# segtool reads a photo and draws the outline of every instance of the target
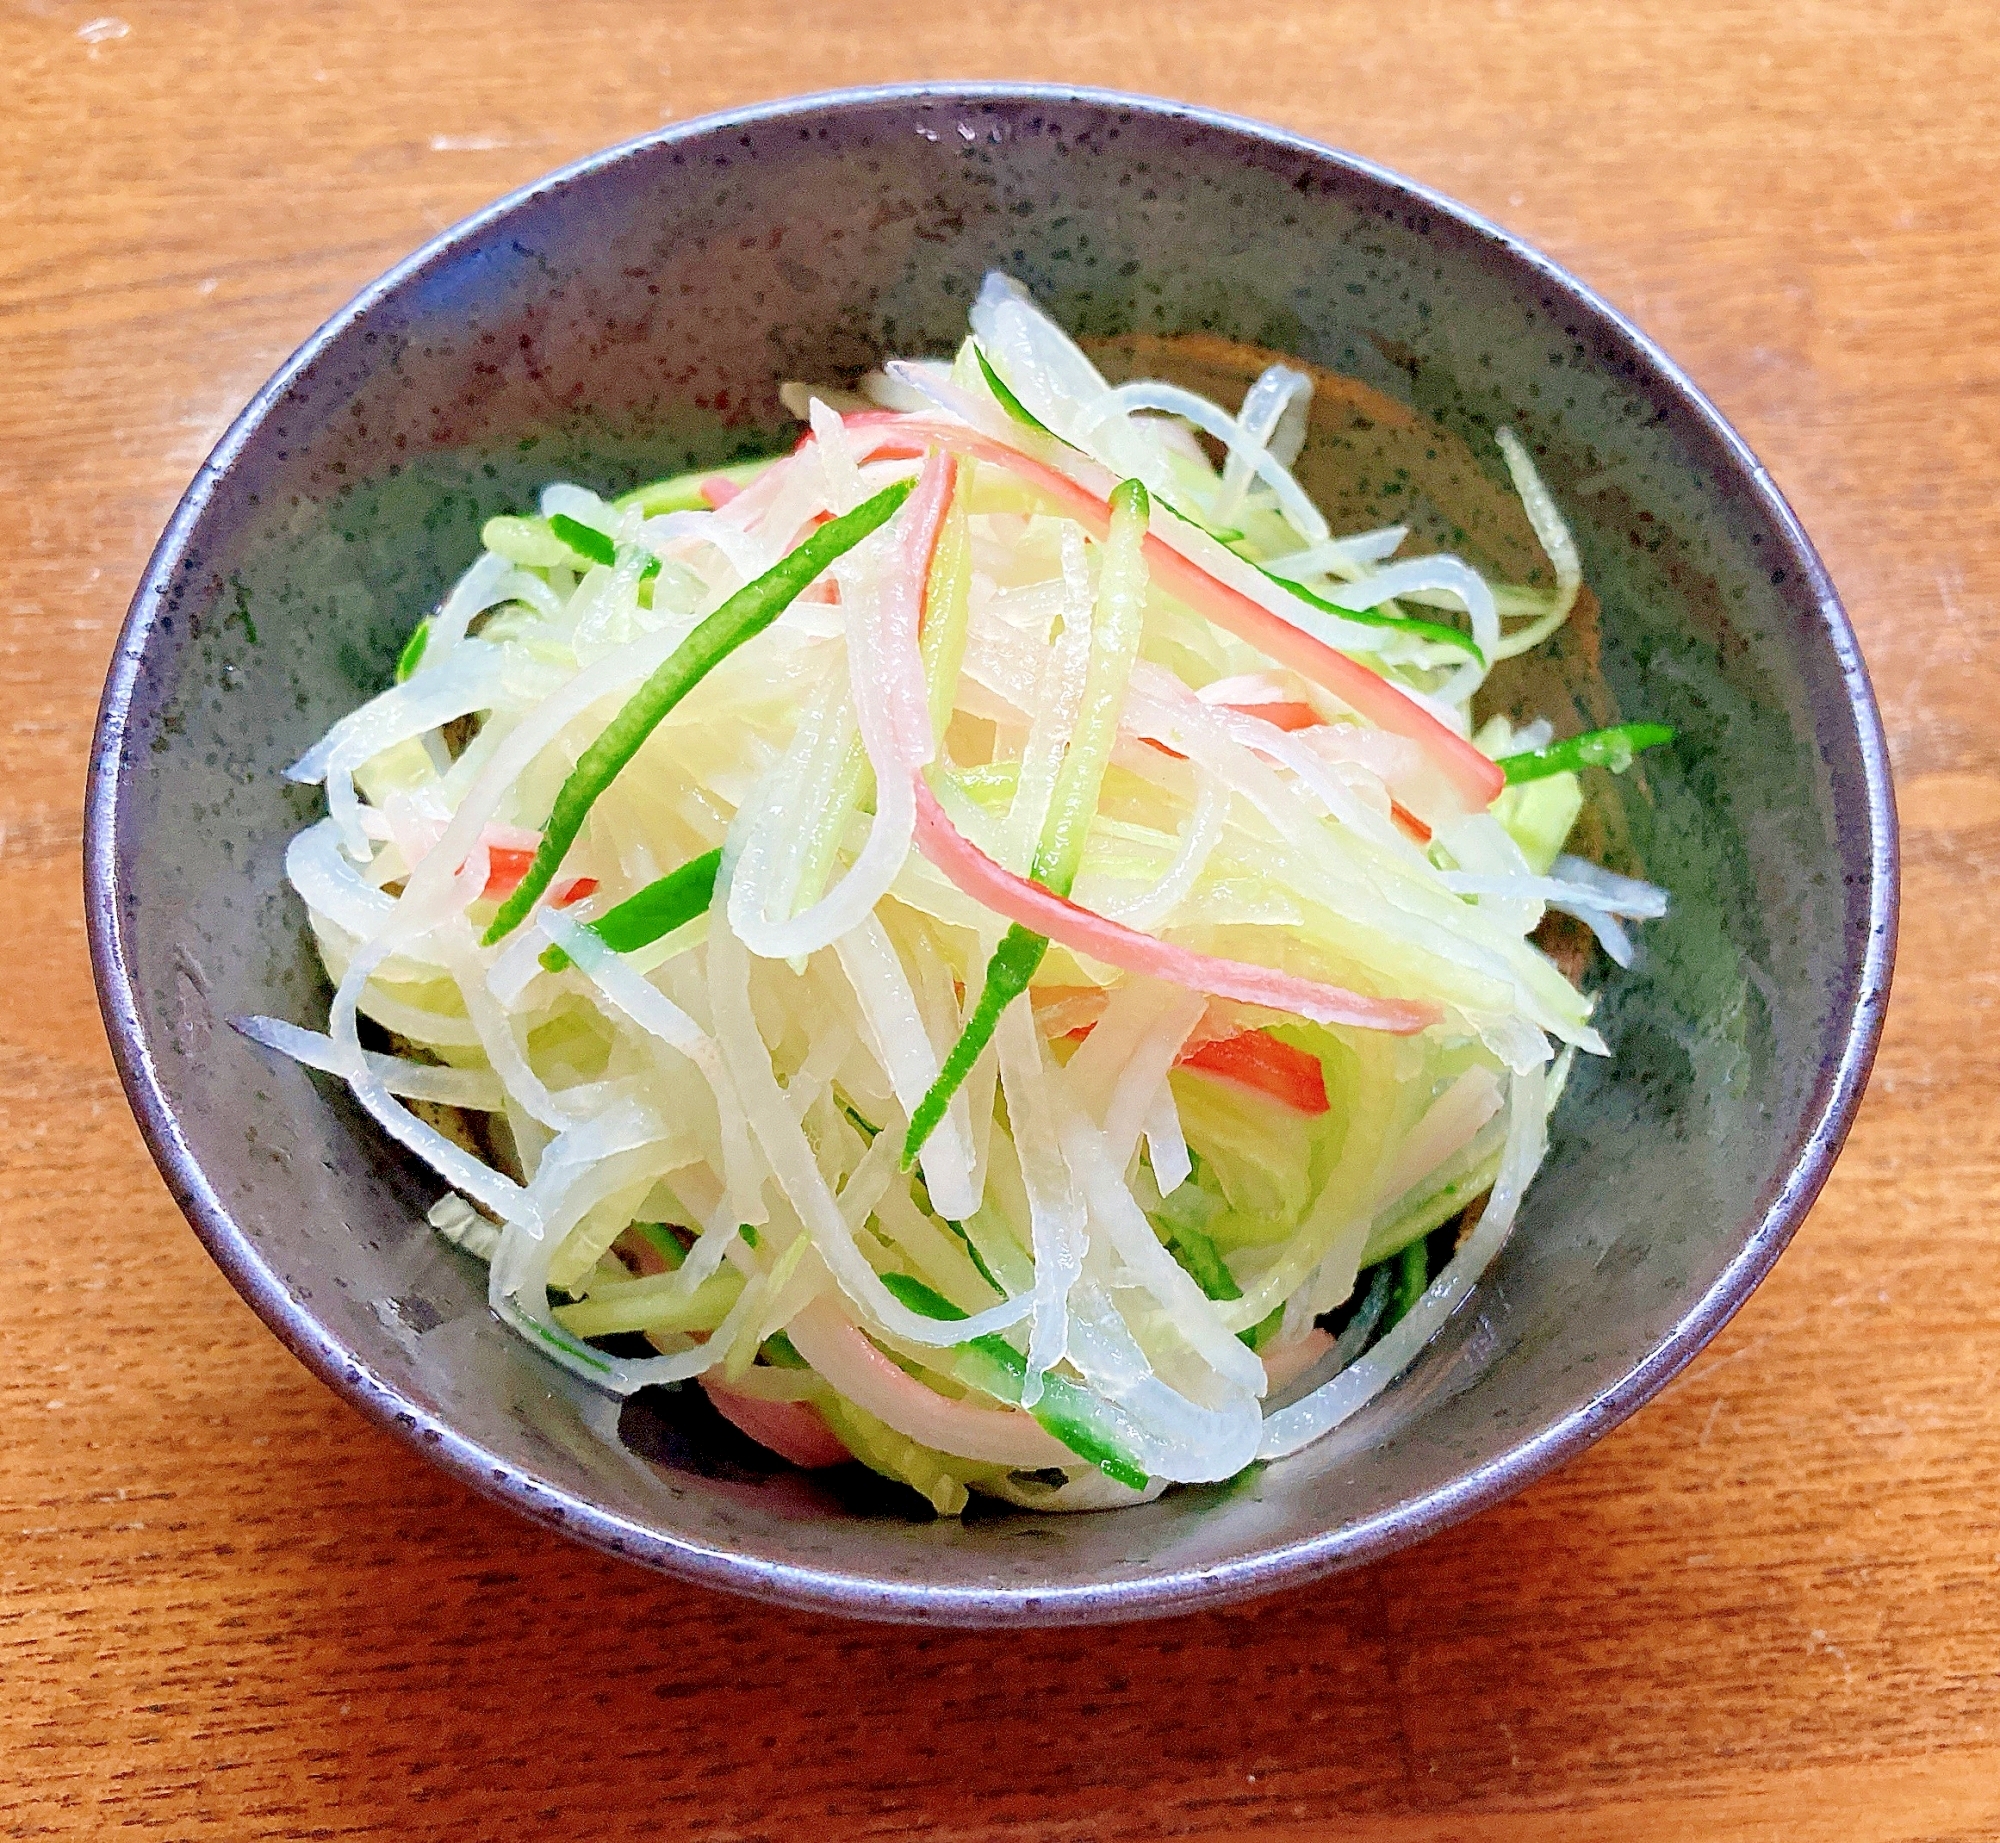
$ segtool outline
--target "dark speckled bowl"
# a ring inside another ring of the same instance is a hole
[[[127,1091],[171,1189],[229,1278],[301,1359],[373,1418],[521,1513],[670,1572],[764,1597],[861,1615],[963,1623],[1113,1620],[1237,1598],[1384,1554],[1515,1490],[1623,1419],[1689,1361],[1770,1267],[1826,1177],[1866,1078],[1887,992],[1896,897],[1894,815],[1879,723],[1853,635],[1817,558],[1762,466],[1662,353],[1551,263],[1430,192],[1257,124],[1118,95],[996,86],[879,91],[790,103],[670,129],[547,179],[442,237],[342,310],[254,400],[195,479],[139,586],[105,692],[89,796],[86,901],[102,1006]],[[285,840],[316,808],[278,770],[382,682],[413,621],[475,554],[481,521],[556,476],[614,487],[779,440],[781,379],[839,377],[886,353],[950,349],[984,268],[1008,267],[1084,335],[1210,331],[1283,349],[1365,380],[1489,457],[1496,422],[1527,432],[1573,521],[1603,615],[1576,701],[1671,720],[1682,740],[1613,795],[1619,845],[1676,895],[1635,973],[1611,981],[1602,1014],[1616,1059],[1580,1072],[1514,1239],[1479,1293],[1399,1384],[1328,1441],[1229,1490],[1191,1490],[1115,1515],[924,1522],[749,1464],[682,1415],[619,1410],[539,1360],[485,1314],[480,1272],[422,1226],[436,1188],[320,1080],[253,1050],[224,1021],[246,1011],[319,1019],[326,989],[280,865]]]

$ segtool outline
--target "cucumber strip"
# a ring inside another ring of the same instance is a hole
[[[399,684],[407,681],[419,667],[426,651],[432,624],[427,616],[415,629],[399,654],[394,670],[394,681]]]
[[[712,1330],[721,1324],[742,1292],[745,1280],[733,1270],[725,1269],[689,1291],[676,1283],[674,1274],[665,1274],[595,1288],[589,1297],[572,1305],[554,1307],[553,1315],[563,1329],[583,1339],[623,1332]]]
[[[609,567],[616,563],[616,545],[611,537],[565,514],[557,513],[549,518],[550,531],[571,550],[592,563]]]
[[[585,927],[613,951],[628,953],[652,943],[709,910],[721,855],[719,847],[687,863],[624,900]],[[552,945],[539,956],[539,963],[548,971],[562,971],[572,964],[571,958],[560,946]]]
[[[1591,766],[1601,766],[1620,773],[1629,767],[1640,751],[1672,742],[1676,731],[1664,724],[1640,722],[1591,731],[1544,749],[1498,758],[1509,786]]]
[[[1484,667],[1487,663],[1484,653],[1470,636],[1450,626],[1413,617],[1383,614],[1379,609],[1349,609],[1323,599],[1301,585],[1246,560],[1269,580],[1316,610],[1341,621],[1398,633],[1430,643],[1456,648]]]
[[[493,945],[519,926],[551,883],[594,804],[668,714],[717,664],[774,622],[829,565],[890,519],[912,491],[914,481],[898,481],[851,511],[819,528],[770,570],[741,589],[704,620],[640,688],[585,751],[560,790],[530,868],[483,936],[483,945]]]
[[[1108,1476],[1136,1490],[1145,1490],[1149,1476],[1101,1430],[1102,1405],[1086,1390],[1055,1373],[1044,1374],[1041,1399],[1030,1412],[1045,1430]],[[954,1348],[951,1374],[969,1386],[1018,1407],[1025,1384],[1026,1358],[995,1333]],[[964,1319],[968,1314],[913,1275],[885,1272],[882,1283],[904,1306],[925,1316],[945,1321]]]
[[[1062,438],[1038,419],[1003,380],[981,347],[975,341],[973,351],[983,378],[996,401],[1016,421],[1050,439],[1061,442]]]
[[[643,485],[612,502],[620,512],[637,509],[647,518],[672,512],[711,509],[701,489],[704,482],[718,477],[738,485],[746,485],[771,466],[778,457],[768,457],[750,461],[699,469]]]
[[[1395,1275],[1385,1328],[1392,1329],[1420,1299],[1429,1282],[1429,1267],[1426,1237],[1417,1237],[1409,1242],[1395,1259]]]
[[[1210,1300],[1229,1301],[1242,1298],[1242,1291],[1214,1241],[1201,1228],[1186,1226],[1168,1226],[1170,1245],[1180,1264]]]

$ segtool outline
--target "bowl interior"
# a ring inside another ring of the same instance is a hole
[[[1500,1494],[1618,1419],[1691,1355],[1768,1267],[1824,1173],[1865,1069],[1886,972],[1893,850],[1874,713],[1838,607],[1782,503],[1733,439],[1645,346],[1543,262],[1390,177],[1246,125],[1104,96],[988,91],[881,94],[785,107],[661,135],[546,183],[456,232],[361,297],[253,407],[197,482],[141,588],[108,694],[91,815],[92,923],[105,1005],[128,1084],[170,1182],[230,1275],[302,1357],[482,1487],[603,1543],[727,1586],[866,1613],[966,1620],[1111,1617],[1237,1593],[1382,1551]],[[1609,980],[1601,1017],[1615,1055],[1580,1068],[1516,1235],[1475,1299],[1397,1385],[1319,1447],[1239,1482],[1107,1516],[911,1521],[890,1501],[762,1467],[670,1400],[613,1404],[540,1361],[485,1314],[482,1271],[423,1226],[438,1183],[386,1144],[332,1086],[250,1048],[225,1021],[253,1011],[319,1022],[327,990],[281,868],[285,841],[319,806],[278,770],[386,678],[411,625],[476,553],[480,523],[561,477],[609,489],[787,440],[781,379],[839,379],[888,354],[950,351],[986,267],[1025,280],[1070,328],[1137,362],[1155,336],[1203,334],[1279,349],[1359,381],[1404,418],[1361,409],[1320,425],[1324,492],[1396,517],[1449,518],[1505,481],[1492,429],[1521,429],[1575,528],[1599,612],[1512,690],[1559,720],[1647,715],[1674,723],[1681,740],[1625,784],[1594,789],[1605,845],[1674,893],[1635,971]]]

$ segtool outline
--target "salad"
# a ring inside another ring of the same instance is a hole
[[[804,1468],[860,1461],[954,1515],[976,1494],[1044,1510],[1114,1507],[1298,1452],[1382,1391],[1466,1298],[1513,1228],[1573,1056],[1605,1054],[1587,995],[1536,943],[1546,915],[1561,910],[1629,965],[1627,922],[1665,913],[1663,892],[1566,853],[1588,766],[1620,770],[1671,732],[1641,723],[1554,740],[1550,725],[1471,716],[1490,670],[1555,633],[1582,590],[1577,548],[1521,440],[1494,438],[1549,567],[1534,585],[1492,583],[1451,554],[1405,556],[1402,527],[1336,534],[1295,478],[1314,385],[1288,365],[1265,369],[1234,413],[1166,382],[1111,383],[1014,282],[992,275],[953,360],[891,362],[852,392],[786,387],[806,432],[789,455],[660,482],[613,500],[568,483],[485,527],[483,553],[409,639],[389,688],[338,722],[288,773],[327,797],[286,858],[334,990],[324,1030],[266,1017],[238,1020],[252,1039],[345,1081],[362,1108],[448,1185],[429,1222],[487,1268],[490,1308],[549,1361],[612,1393],[694,1383],[750,1438]]]

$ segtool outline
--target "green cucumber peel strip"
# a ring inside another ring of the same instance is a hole
[[[953,1322],[970,1317],[968,1313],[916,1276],[901,1271],[882,1274],[883,1286],[901,1303],[917,1314],[941,1322]],[[1005,1342],[996,1337],[979,1341]]]
[[[1385,1331],[1394,1327],[1420,1300],[1429,1282],[1428,1242],[1426,1238],[1418,1237],[1407,1244],[1397,1257],[1393,1289],[1384,1323]]]
[[[786,1332],[781,1330],[772,1334],[761,1347],[761,1353],[768,1365],[777,1368],[800,1370],[810,1367],[796,1349]]]
[[[643,485],[613,501],[615,508],[622,512],[636,509],[648,518],[678,511],[712,510],[701,489],[704,482],[717,477],[745,486],[782,457],[771,457],[696,470]]]
[[[394,670],[394,681],[399,684],[407,681],[417,670],[426,652],[431,629],[431,621],[427,616],[412,633],[399,654]]]
[[[999,1298],[1006,1298],[1006,1289],[1001,1286],[963,1224],[954,1220],[944,1219],[947,1226],[960,1242],[976,1270]]]
[[[635,1221],[630,1226],[631,1231],[665,1261],[669,1270],[677,1270],[686,1260],[686,1252],[669,1227],[664,1223]]]
[[[1238,1333],[1239,1340],[1253,1351],[1258,1351],[1281,1330],[1285,1307],[1282,1303],[1256,1324]]]
[[[512,1320],[520,1328],[555,1350],[596,1373],[609,1374],[613,1368],[610,1362],[576,1338],[565,1336],[523,1312]]]
[[[1429,1235],[1491,1190],[1497,1176],[1501,1153],[1497,1148],[1449,1182],[1417,1198],[1395,1216],[1375,1223],[1358,1259],[1359,1270],[1365,1273],[1399,1255],[1410,1243]]]
[[[1152,501],[1142,481],[1127,479],[1110,495],[1111,523],[1086,687],[1086,709],[1061,765],[1029,877],[1056,896],[1068,897],[1078,870],[1116,732],[1115,700],[1103,735],[1083,735],[1091,692],[1099,676],[1101,632],[1110,625],[1111,596],[1105,585],[1113,568],[1143,569],[1143,547]],[[902,1169],[910,1169],[989,1042],[1007,1005],[1025,993],[1050,944],[1046,938],[1014,923],[990,958],[979,1000],[939,1072],[911,1116],[901,1155]],[[1144,596],[1134,596],[1127,631],[1111,636],[1118,653],[1109,667],[1128,679],[1137,647]]]
[[[1263,576],[1301,601],[1332,618],[1454,648],[1466,654],[1483,667],[1488,663],[1482,650],[1470,636],[1448,625],[1413,617],[1384,614],[1377,609],[1351,610],[1323,599],[1299,584],[1276,574],[1250,559],[1244,558]]]
[[[880,1127],[871,1123],[848,1102],[844,1099],[838,1099],[838,1104],[842,1113],[867,1142],[871,1144],[881,1131]]]
[[[551,532],[571,550],[591,562],[609,567],[615,564],[617,552],[615,541],[604,533],[565,514],[557,513],[549,518]]]
[[[1223,544],[1229,551],[1277,586],[1327,616],[1353,624],[1402,634],[1410,638],[1452,647],[1466,654],[1483,666],[1487,664],[1482,650],[1468,635],[1448,625],[1412,617],[1383,614],[1378,609],[1348,610],[1321,598],[1302,585],[1278,575],[1232,548],[1245,534],[1228,528],[1216,530],[1162,498],[1158,503],[1184,523]]]
[[[1189,1225],[1168,1227],[1170,1243],[1179,1263],[1210,1300],[1226,1302],[1242,1298],[1242,1291],[1212,1238],[1199,1228]]]
[[[979,1000],[934,1080],[911,1117],[901,1156],[902,1168],[909,1169],[992,1038],[1005,1007],[1027,991],[1050,945],[1048,939],[1013,923],[989,960]]]
[[[979,344],[974,341],[973,352],[987,387],[1001,407],[1016,421],[1050,439],[1072,447],[1031,412],[1001,377]]]
[[[1603,767],[1619,773],[1628,768],[1640,751],[1670,743],[1677,733],[1668,725],[1639,722],[1588,732],[1541,750],[1510,755],[1497,759],[1509,786],[1591,766]]]
[[[584,927],[613,952],[628,953],[664,937],[709,910],[722,852],[717,847],[648,885]],[[538,958],[544,969],[558,973],[574,963],[562,947],[551,945]]]
[[[914,487],[914,480],[899,481],[812,533],[798,547],[703,620],[630,699],[583,754],[559,792],[527,875],[503,904],[482,939],[485,946],[497,943],[521,924],[551,883],[593,806],[661,722],[717,664],[773,623],[832,563],[892,518]]]
[[[1149,1476],[1126,1454],[1114,1447],[1089,1423],[1094,1397],[1059,1375],[1044,1374],[1042,1397],[1030,1413],[1045,1430],[1108,1476],[1135,1490],[1145,1490]],[[954,1374],[967,1385],[1018,1406],[1025,1386],[1026,1358],[994,1333],[955,1347]],[[967,1318],[968,1314],[914,1276],[891,1272],[881,1276],[884,1285],[908,1310],[945,1322]]]
[[[1164,497],[1158,497],[1155,502],[1177,519],[1204,535],[1228,545],[1241,540],[1246,534],[1232,527],[1213,528]]]

